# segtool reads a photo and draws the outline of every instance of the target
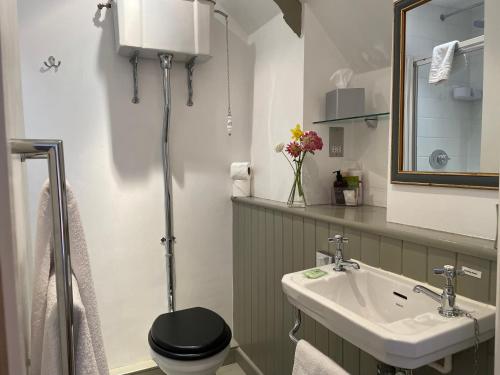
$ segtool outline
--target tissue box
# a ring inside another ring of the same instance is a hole
[[[348,117],[361,116],[365,114],[365,88],[340,88],[329,92],[326,95],[326,119],[332,119]]]

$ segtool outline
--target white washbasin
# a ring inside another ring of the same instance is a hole
[[[328,273],[325,277],[313,280],[306,278],[302,271],[285,275],[282,280],[282,287],[290,303],[337,334],[384,363],[397,367],[415,369],[472,346],[474,342],[474,329],[472,320],[465,317],[446,318],[439,315],[437,308],[439,304],[425,295],[413,293],[413,287],[419,283],[440,294],[441,290],[424,283],[375,268],[359,262],[362,269],[342,272],[335,272],[332,265],[317,267]],[[457,307],[469,312],[478,319],[480,328],[480,340],[484,341],[494,336],[496,307],[466,298],[457,295]]]

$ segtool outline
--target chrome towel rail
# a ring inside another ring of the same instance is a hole
[[[296,319],[293,327],[290,331],[289,333],[289,337],[292,342],[296,344],[301,340],[294,335],[298,332],[302,323],[302,315],[300,310],[299,309],[295,310],[297,311]]]
[[[53,228],[54,257],[58,310],[59,330],[61,345],[61,355],[62,375],[75,375],[74,337],[73,326],[73,303],[71,262],[67,204],[63,147],[62,140],[42,140],[12,139],[10,143],[11,154],[20,154],[22,162],[28,159],[48,159],[48,165]]]

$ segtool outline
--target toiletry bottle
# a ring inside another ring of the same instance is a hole
[[[336,179],[333,185],[333,195],[332,193],[333,202],[331,203],[338,205],[345,205],[345,200],[344,196],[343,191],[347,186],[347,182],[344,179],[342,175],[340,170],[333,172],[336,173]]]

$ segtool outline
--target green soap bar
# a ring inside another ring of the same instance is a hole
[[[303,273],[307,278],[312,279],[316,279],[321,277],[327,275],[327,272],[325,272],[319,269],[313,269],[311,270],[306,271]]]

